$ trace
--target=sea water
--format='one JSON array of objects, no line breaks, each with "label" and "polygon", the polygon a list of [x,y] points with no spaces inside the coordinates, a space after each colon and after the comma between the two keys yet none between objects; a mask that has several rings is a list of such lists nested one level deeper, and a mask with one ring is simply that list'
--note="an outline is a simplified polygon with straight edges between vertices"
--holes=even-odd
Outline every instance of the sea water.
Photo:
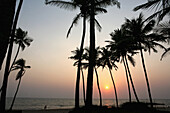
[{"label": "sea water", "polygon": [[[74,108],[74,99],[54,98],[16,98],[15,103],[13,107],[13,109],[20,110],[39,110],[44,109],[45,105],[46,107],[46,109],[65,109]],[[170,99],[154,99],[153,102],[155,103],[166,104],[162,106],[165,107],[170,107]],[[103,99],[103,101],[102,99],[103,105],[110,106],[115,106],[116,103],[114,99]],[[9,109],[10,105],[12,101],[12,98],[7,98],[6,109]],[[119,105],[124,104],[122,103],[128,102],[128,99],[119,99]],[[94,99],[93,102],[94,105],[99,105],[99,99]],[[80,106],[83,106],[84,104],[84,103],[83,99],[80,99]],[[143,102],[149,102],[148,100],[142,99],[144,100],[140,100]],[[133,101],[135,101],[134,99]]]}]

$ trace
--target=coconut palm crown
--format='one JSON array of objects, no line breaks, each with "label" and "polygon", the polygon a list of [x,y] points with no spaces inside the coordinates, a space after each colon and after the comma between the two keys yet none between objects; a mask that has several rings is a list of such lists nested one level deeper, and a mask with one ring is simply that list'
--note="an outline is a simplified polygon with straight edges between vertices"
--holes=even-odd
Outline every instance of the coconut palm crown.
[{"label": "coconut palm crown", "polygon": [[170,14],[170,1],[168,0],[148,0],[148,2],[138,6],[133,9],[135,11],[140,10],[138,9],[143,9],[147,10],[152,9],[153,10],[154,8],[155,11],[152,15],[147,18],[146,20],[150,20],[156,17],[157,17],[159,23],[165,16]]}]

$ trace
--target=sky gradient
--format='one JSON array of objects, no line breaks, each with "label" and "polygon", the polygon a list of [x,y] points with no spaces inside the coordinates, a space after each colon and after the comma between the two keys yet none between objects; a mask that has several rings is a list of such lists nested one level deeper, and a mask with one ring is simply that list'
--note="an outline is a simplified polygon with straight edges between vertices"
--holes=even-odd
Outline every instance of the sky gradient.
[{"label": "sky gradient", "polygon": [[[26,48],[23,52],[20,53],[19,58],[23,58],[26,59],[26,64],[31,66],[31,69],[28,69],[22,80],[21,86],[18,95],[18,97],[60,98],[74,98],[75,83],[76,77],[76,67],[73,67],[74,61],[67,58],[71,56],[71,51],[76,49],[76,47],[79,47],[80,43],[82,28],[82,20],[80,20],[77,26],[74,26],[68,39],[66,39],[66,35],[67,31],[70,26],[73,19],[80,10],[70,11],[66,10],[53,6],[45,5],[44,2],[46,0],[24,0],[24,3],[21,12],[18,24],[23,30],[28,31],[28,36],[34,39],[34,40],[30,47]],[[142,11],[134,12],[131,10],[136,6],[147,1],[148,0],[119,0],[121,4],[121,8],[119,9],[115,6],[107,8],[109,13],[105,14],[101,14],[95,17],[100,23],[102,27],[102,31],[100,33],[96,30],[96,46],[104,47],[107,43],[105,41],[111,39],[109,34],[119,27],[124,23],[125,17],[130,19],[138,16],[138,14]],[[170,62],[170,56],[165,57],[161,62],[160,58],[163,51],[159,49],[159,51],[157,54],[153,53],[149,54],[145,52],[145,60],[149,77],[150,84],[153,98],[162,99],[170,99],[170,81],[169,83],[170,75],[170,70],[169,66]],[[130,67],[136,89],[139,99],[146,99],[148,98],[145,80],[143,70],[141,64],[141,60],[139,54],[134,57],[136,60],[136,67]],[[126,81],[125,75],[124,68],[122,64],[117,64],[119,68],[117,71],[113,70],[111,71],[113,72],[118,92],[118,97],[123,99],[128,98],[127,86]],[[102,91],[103,98],[115,98],[112,84],[108,70],[104,69],[104,70],[98,68],[100,84]],[[12,72],[9,78],[9,82],[7,95],[10,97],[13,96],[17,83],[15,80],[16,72]],[[87,33],[85,41],[85,46],[89,46],[89,23],[87,23]],[[99,98],[96,83],[96,78],[94,75],[94,97]],[[2,83],[3,75],[3,71],[0,71],[0,83]],[[151,12],[147,11],[143,11],[146,18]],[[105,89],[105,85],[109,85],[109,89]],[[82,96],[82,84],[80,92]],[[14,55],[16,50],[17,46],[15,46]],[[85,71],[86,75],[88,73]]]}]

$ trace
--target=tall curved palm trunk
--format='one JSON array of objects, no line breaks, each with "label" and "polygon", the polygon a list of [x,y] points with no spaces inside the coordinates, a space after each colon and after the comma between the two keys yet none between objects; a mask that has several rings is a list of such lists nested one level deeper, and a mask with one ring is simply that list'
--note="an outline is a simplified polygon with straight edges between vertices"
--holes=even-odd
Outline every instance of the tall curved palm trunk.
[{"label": "tall curved palm trunk", "polygon": [[16,91],[14,96],[9,110],[11,111],[13,107],[15,101],[19,88],[21,82],[21,78],[20,78],[18,83]]},{"label": "tall curved palm trunk", "polygon": [[84,105],[85,103],[85,87],[84,76],[83,69],[81,69],[82,75],[83,88],[83,93]]},{"label": "tall curved palm trunk", "polygon": [[[17,52],[13,61],[12,65],[10,66],[8,75],[8,77],[14,64],[19,53],[20,47],[21,47],[20,44],[17,50]],[[2,91],[2,87],[1,85],[0,92]]]},{"label": "tall curved palm trunk", "polygon": [[15,56],[11,66],[9,70],[9,74],[10,73],[15,62],[18,56],[21,46],[22,45],[19,45]]},{"label": "tall curved palm trunk", "polygon": [[95,26],[94,22],[95,18],[94,9],[94,0],[92,0],[90,1],[91,5],[90,10],[91,8],[90,17],[90,46],[89,61],[88,75],[87,80],[87,87],[86,92],[87,90],[86,95],[86,103],[85,105],[90,107],[91,105],[92,107],[92,103],[93,87],[93,74],[95,63],[95,28],[94,24]]},{"label": "tall curved palm trunk", "polygon": [[1,71],[2,64],[6,54],[9,42],[9,38],[11,33],[12,23],[13,25],[13,20],[15,12],[16,0],[0,0],[0,16],[1,14],[0,23],[0,43],[1,41],[0,48],[0,69]]},{"label": "tall curved palm trunk", "polygon": [[77,79],[76,84],[76,88],[75,92],[76,90],[75,95],[75,108],[79,108],[79,91],[80,77],[81,64],[81,60],[83,59],[81,59],[83,52],[84,43],[86,28],[86,17],[84,17],[83,20],[83,30],[82,39],[81,43],[80,50],[79,62],[77,72]]},{"label": "tall curved palm trunk", "polygon": [[99,93],[100,103],[100,108],[102,105],[102,97],[100,87],[99,82],[99,78],[96,67],[95,70],[96,76],[98,89]]},{"label": "tall curved palm trunk", "polygon": [[79,108],[79,92],[80,78],[81,63],[82,58],[81,60],[83,52],[84,42],[86,30],[86,15],[84,15],[83,20],[83,31],[81,44],[80,49],[79,62],[78,60],[79,64],[78,62],[77,76],[76,84],[75,97],[75,108]]},{"label": "tall curved palm trunk", "polygon": [[135,88],[135,87],[133,83],[132,77],[130,71],[129,67],[126,56],[124,57],[125,59],[125,64],[126,64],[129,75],[129,76],[131,83],[134,94],[137,101],[138,103],[139,101]]},{"label": "tall curved palm trunk", "polygon": [[124,56],[122,59],[123,61],[124,67],[125,69],[127,82],[129,95],[129,102],[131,102],[131,93],[129,80],[127,69],[125,62]]},{"label": "tall curved palm trunk", "polygon": [[20,0],[17,10],[15,17],[13,26],[12,31],[10,43],[8,51],[8,53],[7,57],[5,70],[3,82],[1,95],[0,104],[0,110],[2,113],[5,112],[6,98],[7,87],[8,81],[8,77],[9,73],[10,63],[12,52],[13,46],[14,36],[15,32],[18,19],[21,8],[23,1],[24,0]]},{"label": "tall curved palm trunk", "polygon": [[150,87],[148,78],[145,64],[144,59],[143,52],[141,48],[140,50],[141,55],[143,70],[144,68],[145,77],[147,86],[149,98],[150,100],[151,108],[153,108],[152,96],[151,95]]},{"label": "tall curved palm trunk", "polygon": [[114,88],[116,101],[116,107],[118,107],[118,99],[116,87],[113,77],[111,70],[110,68],[109,70],[111,77]]}]

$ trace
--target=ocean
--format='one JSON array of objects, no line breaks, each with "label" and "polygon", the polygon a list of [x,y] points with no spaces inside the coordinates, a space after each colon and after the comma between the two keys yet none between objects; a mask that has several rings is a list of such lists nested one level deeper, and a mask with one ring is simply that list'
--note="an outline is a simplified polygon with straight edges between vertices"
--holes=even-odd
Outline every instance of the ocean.
[{"label": "ocean", "polygon": [[[18,110],[39,110],[44,109],[45,105],[47,108],[48,109],[62,109],[73,108],[74,106],[74,99],[70,99],[54,98],[16,98],[15,105],[14,103],[13,109]],[[170,107],[170,99],[154,99],[153,102],[155,103],[157,103],[166,104],[160,107]],[[103,105],[110,106],[115,106],[115,100],[113,99],[103,99],[102,102],[103,100]],[[7,98],[6,109],[9,109],[12,99],[13,98]],[[128,102],[128,99],[119,99],[119,105],[121,105],[123,103]],[[99,99],[94,99],[93,102],[94,105],[99,105]],[[80,100],[80,105],[83,106],[84,104],[83,99]],[[139,100],[143,102],[148,102],[148,100],[142,99],[144,100]],[[133,101],[135,101],[134,99]]]}]

